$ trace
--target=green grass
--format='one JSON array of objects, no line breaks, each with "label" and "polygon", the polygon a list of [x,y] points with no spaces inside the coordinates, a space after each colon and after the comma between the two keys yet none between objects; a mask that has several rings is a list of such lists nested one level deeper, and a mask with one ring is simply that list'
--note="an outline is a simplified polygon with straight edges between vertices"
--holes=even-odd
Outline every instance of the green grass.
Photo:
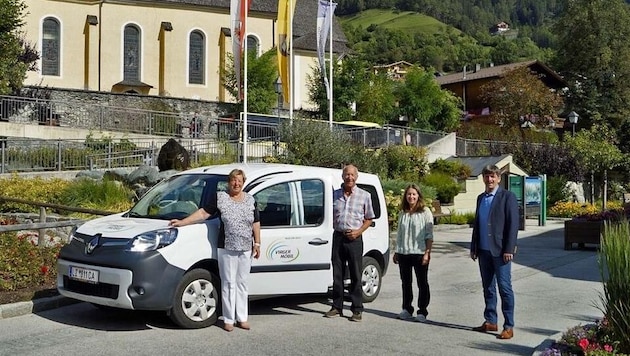
[{"label": "green grass", "polygon": [[412,32],[422,32],[430,34],[441,32],[445,32],[449,28],[459,35],[460,31],[441,22],[432,17],[417,13],[408,11],[404,12],[395,12],[390,10],[376,9],[371,9],[341,19],[342,24],[349,24],[354,27],[361,27],[366,28],[372,24],[384,27],[388,29],[397,30],[402,30]]}]

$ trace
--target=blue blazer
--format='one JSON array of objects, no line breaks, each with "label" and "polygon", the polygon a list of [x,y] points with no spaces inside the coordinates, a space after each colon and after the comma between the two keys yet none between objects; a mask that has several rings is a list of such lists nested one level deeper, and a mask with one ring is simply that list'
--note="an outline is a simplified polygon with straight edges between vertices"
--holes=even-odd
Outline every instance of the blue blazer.
[{"label": "blue blazer", "polygon": [[[492,256],[498,257],[505,253],[509,253],[516,254],[517,246],[517,235],[519,227],[519,213],[517,199],[514,193],[499,187],[492,202],[490,209],[488,223],[489,245]],[[479,234],[479,208],[481,200],[485,193],[481,193],[477,199],[477,206],[473,229],[471,245],[471,252],[478,256],[480,235]]]}]

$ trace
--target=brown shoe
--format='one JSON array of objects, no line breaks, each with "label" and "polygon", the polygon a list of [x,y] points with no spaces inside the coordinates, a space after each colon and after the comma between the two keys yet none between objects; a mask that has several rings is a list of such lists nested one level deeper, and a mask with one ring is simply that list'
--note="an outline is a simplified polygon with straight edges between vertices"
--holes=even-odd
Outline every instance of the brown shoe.
[{"label": "brown shoe", "polygon": [[250,330],[251,327],[249,323],[245,321],[246,322],[237,322],[236,326],[237,325],[240,328],[246,330]]},{"label": "brown shoe", "polygon": [[330,318],[339,317],[337,316],[342,316],[342,313],[338,310],[333,307],[329,311],[324,314],[324,317]]},{"label": "brown shoe", "polygon": [[503,330],[498,336],[497,334],[497,339],[511,339],[513,336],[513,329],[503,329]]},{"label": "brown shoe", "polygon": [[223,328],[225,331],[229,332],[233,331],[234,327],[233,324],[230,324],[224,323]]},{"label": "brown shoe", "polygon": [[497,324],[493,324],[488,322],[484,322],[481,326],[472,328],[473,331],[481,332],[498,331],[498,327]]}]

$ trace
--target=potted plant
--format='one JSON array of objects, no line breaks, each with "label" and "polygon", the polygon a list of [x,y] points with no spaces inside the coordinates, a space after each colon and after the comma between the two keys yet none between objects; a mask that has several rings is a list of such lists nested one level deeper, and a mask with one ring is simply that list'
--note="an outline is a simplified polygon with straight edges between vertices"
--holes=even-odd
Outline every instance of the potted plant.
[{"label": "potted plant", "polygon": [[564,238],[564,250],[571,249],[573,244],[577,243],[579,247],[584,247],[585,244],[600,244],[600,239],[604,234],[604,222],[618,222],[628,215],[628,206],[624,209],[611,209],[593,213],[586,213],[575,216],[573,219],[565,221]]}]

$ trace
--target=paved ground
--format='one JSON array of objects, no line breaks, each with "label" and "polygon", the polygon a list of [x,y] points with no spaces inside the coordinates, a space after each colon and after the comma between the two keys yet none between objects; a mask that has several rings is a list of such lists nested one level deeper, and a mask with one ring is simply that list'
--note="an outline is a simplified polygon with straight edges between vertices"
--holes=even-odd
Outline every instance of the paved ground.
[{"label": "paved ground", "polygon": [[[596,306],[602,291],[595,249],[563,251],[563,223],[558,221],[548,221],[545,227],[537,226],[535,221],[528,221],[525,231],[519,233],[519,250],[513,268],[513,282],[516,295],[516,318],[515,337],[511,340],[497,340],[494,334],[474,333],[469,329],[482,323],[483,301],[477,264],[467,257],[471,228],[446,229],[440,225],[435,233],[435,242],[429,274],[432,295],[429,311],[429,322],[422,324],[395,320],[395,316],[400,310],[400,286],[398,270],[393,264],[384,280],[382,292],[375,302],[365,305],[364,321],[358,325],[337,320],[322,320],[321,314],[329,309],[326,299],[297,299],[283,307],[277,307],[278,301],[264,302],[253,302],[251,307],[252,321],[256,327],[248,334],[239,333],[224,340],[224,335],[218,327],[200,331],[163,330],[161,338],[170,339],[173,333],[185,338],[210,337],[216,345],[222,342],[229,348],[237,338],[273,338],[273,330],[260,329],[260,325],[275,325],[275,329],[286,328],[285,348],[295,354],[334,351],[338,354],[395,354],[438,355],[531,355],[541,344],[555,338],[569,327],[590,322],[602,315]],[[68,302],[62,297],[36,303],[20,303],[0,306],[0,329],[7,330],[6,341],[0,336],[0,356],[4,346],[18,347],[24,335],[16,330],[28,330],[30,324],[51,328],[70,327],[75,332],[83,332],[85,325],[98,324],[98,328],[107,330],[108,323],[97,318],[105,316],[86,303],[53,311],[42,312]],[[130,334],[130,345],[145,336],[149,345],[159,343],[152,333],[147,331],[142,334]],[[277,354],[279,345],[268,346],[264,343],[251,350],[256,354]],[[115,328],[129,328],[139,322],[144,325],[141,314],[133,319],[118,320]],[[31,313],[34,307],[37,320],[10,317]],[[99,333],[92,338],[107,340],[108,333]],[[360,338],[361,342],[344,347],[352,338]],[[118,334],[121,345],[125,345],[125,334]],[[290,314],[277,312],[289,308]],[[50,321],[62,321],[62,326]]]}]

